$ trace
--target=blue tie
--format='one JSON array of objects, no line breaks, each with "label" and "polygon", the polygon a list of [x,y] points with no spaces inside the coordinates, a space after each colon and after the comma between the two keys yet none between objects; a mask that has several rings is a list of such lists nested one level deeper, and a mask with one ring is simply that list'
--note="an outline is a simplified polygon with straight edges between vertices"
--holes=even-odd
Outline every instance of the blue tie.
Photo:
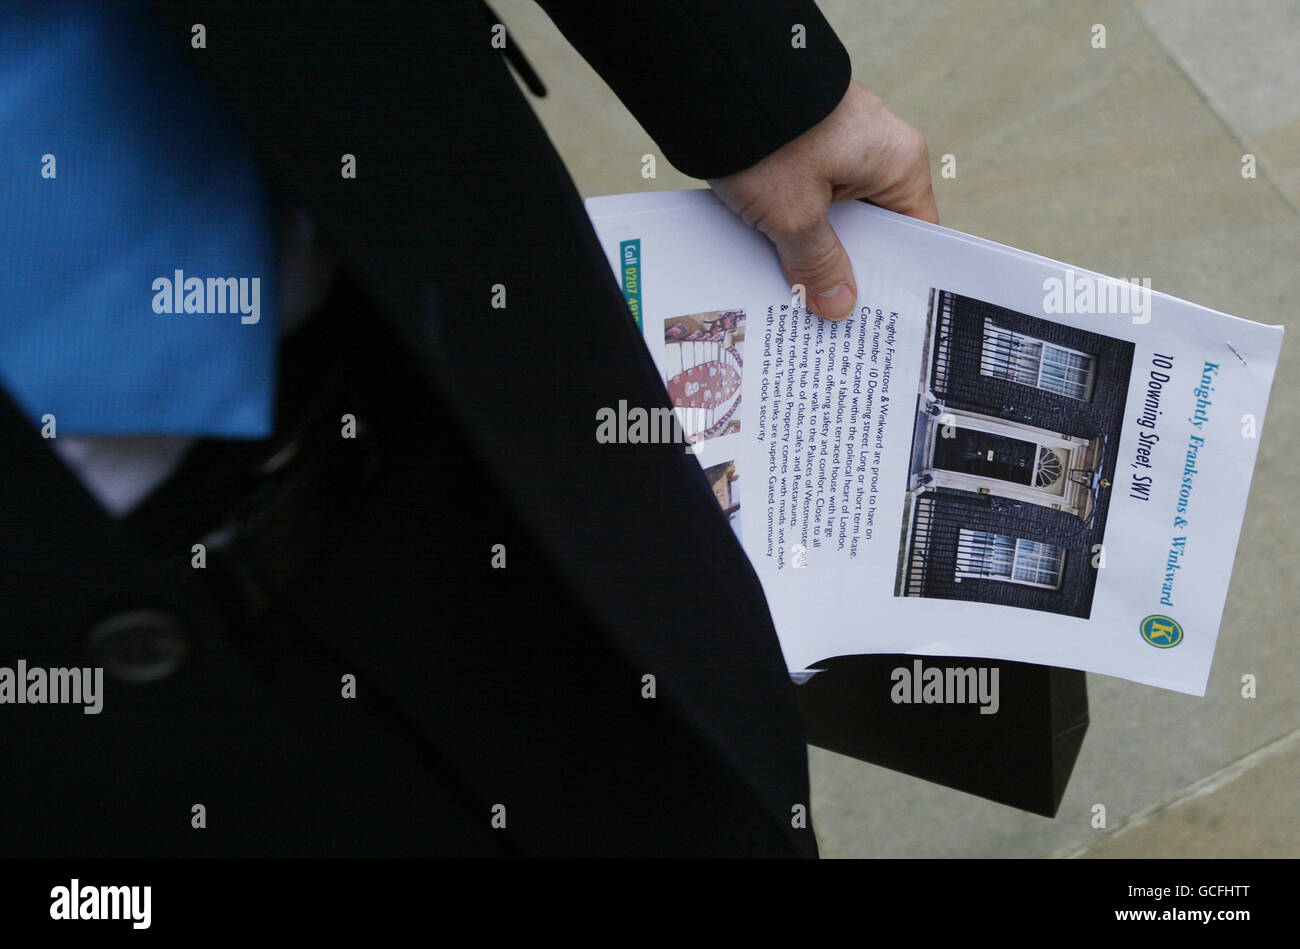
[{"label": "blue tie", "polygon": [[37,426],[54,415],[57,435],[201,435],[221,437],[266,437],[271,431],[276,353],[274,246],[266,186],[250,152],[143,9],[134,3],[6,2],[0,9],[0,283],[0,383]]}]

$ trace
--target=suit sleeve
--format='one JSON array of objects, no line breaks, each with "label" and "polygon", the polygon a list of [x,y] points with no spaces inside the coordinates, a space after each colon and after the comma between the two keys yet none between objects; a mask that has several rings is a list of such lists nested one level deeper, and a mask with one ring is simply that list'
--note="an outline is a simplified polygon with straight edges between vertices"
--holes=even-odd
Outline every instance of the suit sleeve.
[{"label": "suit sleeve", "polygon": [[610,0],[597,4],[575,0],[537,0],[566,37],[603,78],[661,148],[666,158],[683,173],[702,179],[720,177],[750,166],[824,119],[842,99],[851,78],[850,56],[812,0]]}]

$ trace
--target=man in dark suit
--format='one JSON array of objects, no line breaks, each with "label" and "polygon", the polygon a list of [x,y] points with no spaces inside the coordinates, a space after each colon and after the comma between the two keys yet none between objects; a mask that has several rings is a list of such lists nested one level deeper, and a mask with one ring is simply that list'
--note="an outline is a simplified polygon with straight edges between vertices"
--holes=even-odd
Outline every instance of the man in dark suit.
[{"label": "man in dark suit", "polygon": [[[202,440],[162,486],[124,518],[112,519],[80,486],[25,415],[0,392],[0,434],[6,454],[0,665],[106,668],[102,713],[90,717],[38,704],[0,708],[6,779],[0,787],[0,854],[140,856],[275,855],[814,855],[803,726],[761,589],[694,459],[673,445],[600,445],[594,436],[598,409],[615,404],[666,406],[665,394],[562,164],[509,74],[490,12],[477,2],[370,5],[158,3],[161,19],[266,164],[281,200],[308,213],[341,265],[326,303],[282,348],[275,437],[261,442]],[[831,199],[862,198],[934,220],[925,143],[849,77],[848,55],[811,2],[620,2],[593,4],[541,4],[684,173],[708,179],[725,202],[772,238],[787,275],[828,319],[852,312],[852,270],[824,218]],[[578,318],[588,331],[581,358],[551,326]],[[673,583],[682,574],[714,577],[708,595]],[[355,178],[340,175],[341,156],[355,156]]]}]

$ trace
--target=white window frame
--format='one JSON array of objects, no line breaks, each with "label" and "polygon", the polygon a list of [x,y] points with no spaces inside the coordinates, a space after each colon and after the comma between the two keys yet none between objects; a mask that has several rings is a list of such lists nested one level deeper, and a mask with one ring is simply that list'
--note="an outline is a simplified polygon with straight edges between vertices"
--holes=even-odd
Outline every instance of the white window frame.
[{"label": "white window frame", "polygon": [[[1091,402],[1096,380],[1096,356],[1000,326],[985,318],[981,349],[980,374],[1032,387],[1078,401]],[[1077,383],[1063,382],[1060,389],[1044,383],[1044,368],[1050,363],[1046,357],[1049,349],[1071,356],[1076,356],[1086,360],[1081,395],[1075,394]],[[1017,358],[1004,369],[995,368],[992,358],[997,350],[993,340],[999,336],[1003,338],[1003,343],[1008,353],[1016,352]],[[1062,367],[1066,370],[1079,371],[1077,367]],[[1032,376],[1034,381],[1027,381],[1024,374]],[[1061,366],[1060,361],[1053,361],[1052,365]],[[1038,347],[1036,354],[1032,347]]]},{"label": "white window frame", "polygon": [[[1066,552],[1064,548],[1051,544],[987,531],[959,528],[958,546],[959,550],[958,562],[955,571],[955,579],[959,582],[963,579],[987,579],[1040,589],[1059,590],[1062,584]],[[961,569],[961,551],[984,549],[990,552],[983,560],[991,563],[994,546],[998,541],[1008,542],[1012,545],[1010,573],[1006,575]],[[1016,571],[1022,564],[1022,558],[1041,557],[1042,553],[1030,549],[1029,545],[1044,548],[1054,552],[1055,562],[1055,582],[1051,584],[1017,578]]]},{"label": "white window frame", "polygon": [[[1081,438],[1053,433],[1024,424],[957,409],[945,409],[940,417],[933,419],[923,470],[932,485],[1010,498],[1049,507],[1082,517],[1087,500],[1086,492],[1069,477],[1069,471],[1083,467],[1096,446],[1091,442]],[[1065,468],[1059,493],[1053,487],[1034,487],[1039,461],[1036,454],[1034,472],[1029,486],[990,477],[951,471],[934,466],[935,447],[946,425],[1008,437],[1056,450],[1061,457]]]}]

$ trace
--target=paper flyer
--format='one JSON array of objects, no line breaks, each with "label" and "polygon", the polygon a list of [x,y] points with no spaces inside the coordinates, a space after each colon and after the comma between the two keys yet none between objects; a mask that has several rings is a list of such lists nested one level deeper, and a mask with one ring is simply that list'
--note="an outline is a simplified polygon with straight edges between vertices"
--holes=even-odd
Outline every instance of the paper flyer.
[{"label": "paper flyer", "polygon": [[833,657],[869,652],[1005,659],[1087,670],[1197,695],[1205,692],[1283,332],[1152,291],[1148,281],[1111,278],[856,202],[834,203],[830,220],[852,260],[859,288],[856,314],[837,324],[815,317],[786,283],[771,245],[704,190],[589,198],[587,209],[663,379],[677,418],[673,426],[624,426],[630,439],[673,436],[695,455],[764,587],[789,669],[799,673]]}]

